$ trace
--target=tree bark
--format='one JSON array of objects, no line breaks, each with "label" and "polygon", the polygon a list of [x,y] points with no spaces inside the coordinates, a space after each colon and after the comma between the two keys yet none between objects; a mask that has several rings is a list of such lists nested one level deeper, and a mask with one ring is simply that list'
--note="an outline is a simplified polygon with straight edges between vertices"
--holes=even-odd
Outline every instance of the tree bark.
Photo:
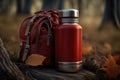
[{"label": "tree bark", "polygon": [[11,61],[7,51],[4,46],[3,42],[2,41],[0,37],[0,66],[8,75],[9,76],[14,78],[14,80],[26,80],[24,75],[21,71],[17,66],[16,64]]},{"label": "tree bark", "polygon": [[[88,73],[94,78],[95,78],[95,74],[86,70],[81,70],[78,72],[73,74],[69,73],[63,73],[58,71],[53,68],[45,67],[30,67],[24,64],[21,64],[17,66],[16,64],[11,61],[7,51],[4,46],[2,41],[0,37],[0,68],[8,74],[8,76],[12,77],[12,80],[80,80],[78,79],[86,80],[86,77]],[[24,71],[24,75],[23,73]]]}]

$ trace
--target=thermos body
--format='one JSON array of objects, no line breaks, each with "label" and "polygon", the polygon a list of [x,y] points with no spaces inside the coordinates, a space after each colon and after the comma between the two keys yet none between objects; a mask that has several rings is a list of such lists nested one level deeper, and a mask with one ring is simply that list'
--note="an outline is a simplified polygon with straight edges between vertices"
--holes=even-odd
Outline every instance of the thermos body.
[{"label": "thermos body", "polygon": [[82,42],[81,44],[82,37],[81,34],[82,36],[82,31],[81,27],[77,24],[63,24],[62,26],[61,24],[57,30],[57,35],[56,35],[58,38],[56,40],[57,53],[56,51],[57,55],[56,53],[57,57],[57,60],[61,62],[72,62],[81,61],[82,58],[81,53],[82,53],[81,50],[82,52],[81,47]]},{"label": "thermos body", "polygon": [[[65,13],[67,13],[67,18],[66,15],[64,13],[64,9],[61,14],[63,15],[60,20],[61,20],[61,24],[55,29],[55,46],[56,60],[58,69],[65,72],[76,72],[80,70],[82,66],[82,27],[78,24],[77,23],[77,17],[74,17],[74,12],[73,8],[72,10],[71,10],[66,11],[65,9]],[[77,16],[76,13],[75,16]],[[71,15],[73,15],[73,16],[69,16]],[[70,11],[70,15],[69,14]],[[72,11],[72,14],[71,13]]]}]

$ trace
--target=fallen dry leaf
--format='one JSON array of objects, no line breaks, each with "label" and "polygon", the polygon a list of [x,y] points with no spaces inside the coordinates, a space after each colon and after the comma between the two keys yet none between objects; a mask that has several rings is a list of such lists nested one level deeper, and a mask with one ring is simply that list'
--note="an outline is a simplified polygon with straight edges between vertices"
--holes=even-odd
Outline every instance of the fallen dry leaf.
[{"label": "fallen dry leaf", "polygon": [[116,64],[120,65],[120,55],[117,55],[113,56],[116,62]]},{"label": "fallen dry leaf", "polygon": [[42,65],[42,64],[45,59],[45,57],[39,54],[33,54],[29,56],[25,62],[27,65],[34,66]]},{"label": "fallen dry leaf", "polygon": [[107,51],[111,52],[112,48],[110,44],[109,43],[105,43],[104,46]]},{"label": "fallen dry leaf", "polygon": [[120,56],[116,55],[117,56],[113,56],[115,60],[116,61],[120,61]]},{"label": "fallen dry leaf", "polygon": [[120,76],[120,65],[116,64],[116,62],[113,56],[112,55],[108,55],[108,58],[104,58],[106,59],[105,66],[107,67],[99,69],[105,71],[108,77],[113,78],[114,78],[114,79],[118,77],[119,74]]},{"label": "fallen dry leaf", "polygon": [[92,44],[88,43],[85,43],[82,47],[82,52],[84,56],[91,55],[91,54],[94,50]]}]

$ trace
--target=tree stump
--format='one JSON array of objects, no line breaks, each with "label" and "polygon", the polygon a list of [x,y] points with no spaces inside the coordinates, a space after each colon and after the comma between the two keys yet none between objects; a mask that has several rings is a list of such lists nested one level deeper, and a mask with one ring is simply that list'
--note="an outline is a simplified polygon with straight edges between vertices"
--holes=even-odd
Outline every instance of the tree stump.
[{"label": "tree stump", "polygon": [[[14,80],[27,80],[27,79],[23,73],[18,67],[16,64],[11,61],[8,53],[4,46],[3,42],[2,41],[0,37],[0,66],[2,69],[3,70],[7,73],[9,77],[14,78]],[[30,79],[29,78],[29,80],[30,80]]]},{"label": "tree stump", "polygon": [[95,74],[89,71],[83,69],[76,73],[67,73],[61,72],[55,69],[56,68],[42,67],[30,67],[26,65],[23,63],[24,64],[20,63],[18,64],[20,65],[17,65],[13,62],[11,61],[8,53],[3,44],[2,40],[0,38],[0,66],[2,70],[6,72],[9,77],[12,77],[12,80],[87,80],[89,77],[87,76],[90,76],[91,79],[91,75],[93,79],[91,80],[95,80]]}]

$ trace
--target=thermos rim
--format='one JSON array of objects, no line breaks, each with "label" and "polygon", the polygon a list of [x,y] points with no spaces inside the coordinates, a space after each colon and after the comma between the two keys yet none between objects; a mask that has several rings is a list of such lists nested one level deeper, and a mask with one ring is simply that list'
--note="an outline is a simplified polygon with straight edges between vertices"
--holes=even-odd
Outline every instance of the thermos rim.
[{"label": "thermos rim", "polygon": [[62,9],[64,10],[59,10],[59,16],[62,17],[77,17],[75,18],[79,17],[79,11],[76,9]]},{"label": "thermos rim", "polygon": [[58,68],[60,71],[67,72],[78,72],[81,68],[82,70],[82,61],[77,61],[79,62],[58,62]]}]

